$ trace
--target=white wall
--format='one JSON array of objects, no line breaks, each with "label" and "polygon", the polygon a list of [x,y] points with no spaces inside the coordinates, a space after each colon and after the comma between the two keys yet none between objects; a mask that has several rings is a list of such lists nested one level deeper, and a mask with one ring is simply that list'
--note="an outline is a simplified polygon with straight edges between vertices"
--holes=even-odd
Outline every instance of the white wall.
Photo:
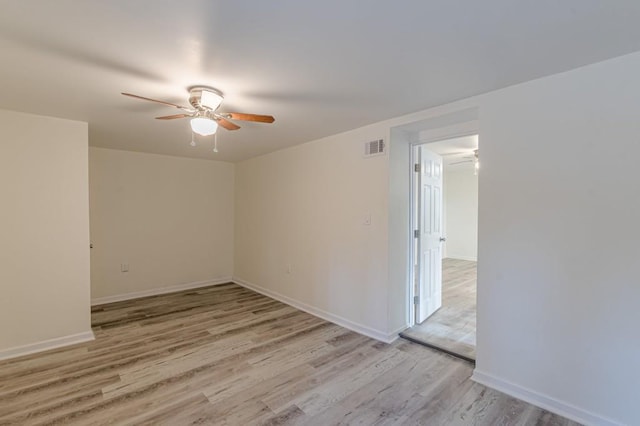
[{"label": "white wall", "polygon": [[[88,132],[86,123],[0,110],[0,296],[0,358],[66,342],[91,338],[90,319],[88,180],[87,160]],[[39,346],[44,341],[50,342]]]},{"label": "white wall", "polygon": [[[477,366],[475,378],[509,393],[590,424],[640,424],[636,387],[640,380],[640,370],[633,367],[640,354],[636,328],[640,321],[640,284],[633,263],[640,255],[640,186],[636,174],[640,148],[640,53],[626,56],[359,129],[240,163],[237,168],[236,275],[268,290],[363,325],[373,330],[390,333],[407,317],[406,282],[409,248],[408,209],[406,192],[410,166],[407,145],[420,140],[399,128],[412,123],[439,119],[457,112],[477,108],[482,142],[482,170],[479,177],[479,237]],[[369,162],[359,159],[362,141],[381,136],[392,138],[390,156]],[[362,227],[362,216],[373,211],[373,227]],[[286,274],[286,264],[293,263],[292,274]]]},{"label": "white wall", "polygon": [[[91,251],[91,269],[92,299],[102,301],[133,293],[150,292],[163,288],[204,281],[229,280],[233,274],[234,184],[234,165],[230,163],[182,158],[91,147],[90,152],[90,191],[91,239],[94,247]],[[129,272],[121,272],[122,263],[129,264]]]},{"label": "white wall", "polygon": [[640,381],[640,370],[633,367],[640,358],[640,342],[637,327],[640,322],[640,279],[633,265],[640,256],[640,186],[637,176],[640,142],[640,54],[634,54],[496,92],[483,98],[481,116],[482,169],[480,179],[477,370],[490,378],[519,386],[550,398],[625,424],[640,424],[637,385]]},{"label": "white wall", "polygon": [[465,169],[461,171],[451,171],[445,169],[444,180],[444,224],[446,240],[445,247],[445,257],[450,258],[477,261],[477,233],[478,211],[478,176],[473,174],[473,170]]},{"label": "white wall", "polygon": [[[349,323],[363,332],[382,337],[387,336],[387,257],[386,242],[387,204],[387,165],[386,156],[363,159],[364,142],[385,136],[374,129],[363,128],[355,131],[248,160],[237,164],[236,187],[236,234],[235,277],[241,281],[280,296],[284,296],[301,305],[313,306],[317,313],[328,313]],[[364,225],[365,217],[371,214],[371,225]]]}]

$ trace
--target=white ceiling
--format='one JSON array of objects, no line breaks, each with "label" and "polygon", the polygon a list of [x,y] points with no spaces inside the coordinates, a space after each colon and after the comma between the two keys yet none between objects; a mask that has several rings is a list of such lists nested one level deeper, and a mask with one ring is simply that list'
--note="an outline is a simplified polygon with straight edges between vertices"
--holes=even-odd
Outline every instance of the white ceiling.
[{"label": "white ceiling", "polygon": [[[429,150],[442,156],[444,168],[445,172],[474,172],[474,150],[479,149],[478,140],[478,135],[469,135],[471,136],[458,137],[430,143],[426,145]],[[459,163],[459,162],[469,160],[469,162]]]},{"label": "white ceiling", "polygon": [[[636,0],[545,0],[518,2],[512,0],[316,1],[108,0],[0,0],[0,108],[90,122],[90,145],[164,154],[237,161],[353,128],[631,52],[640,50],[640,2]],[[219,88],[227,97],[221,110],[272,114],[277,118],[274,125],[238,122],[243,128],[235,132],[219,131],[219,154],[210,152],[210,141],[195,148],[189,147],[190,135],[188,120],[158,121],[152,117],[179,112],[175,109],[120,96],[122,91],[187,105],[187,87],[198,83]]]}]

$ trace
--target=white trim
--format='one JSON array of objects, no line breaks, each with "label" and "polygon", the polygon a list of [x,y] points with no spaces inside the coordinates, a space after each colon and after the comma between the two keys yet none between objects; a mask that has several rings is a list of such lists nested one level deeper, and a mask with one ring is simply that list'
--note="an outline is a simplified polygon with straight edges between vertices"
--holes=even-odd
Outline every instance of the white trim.
[{"label": "white trim", "polygon": [[[413,145],[419,145],[443,141],[451,139],[479,134],[480,125],[478,119],[473,119],[475,120],[463,121],[443,127],[433,128],[418,132],[418,141]],[[474,107],[475,108],[468,108],[460,111],[465,111],[471,109],[478,109]]]},{"label": "white trim", "polygon": [[416,294],[415,288],[416,286],[416,270],[418,251],[417,253],[414,231],[419,229],[418,220],[416,213],[416,205],[415,192],[417,189],[418,181],[417,183],[419,173],[415,172],[415,165],[419,160],[417,153],[417,145],[409,144],[410,156],[410,165],[409,170],[410,174],[409,203],[409,212],[410,216],[409,225],[409,238],[408,257],[409,265],[407,265],[408,273],[407,291],[408,297],[406,301],[407,316],[406,321],[410,328],[416,324],[416,305],[414,302]]},{"label": "white trim", "polygon": [[96,338],[91,330],[84,332],[42,341],[12,348],[0,350],[0,360],[4,360],[41,352],[62,347],[76,344],[94,340]]},{"label": "white trim", "polygon": [[177,292],[185,290],[233,282],[231,277],[224,277],[215,279],[181,284],[153,289],[110,296],[95,298],[91,300],[91,305],[93,306],[110,303],[164,294]]},{"label": "white trim", "polygon": [[[409,205],[410,222],[409,237],[409,279],[407,283],[409,296],[406,307],[407,311],[407,320],[408,326],[411,327],[416,324],[415,299],[415,288],[416,278],[414,265],[417,265],[418,254],[415,247],[413,234],[414,230],[420,228],[417,224],[418,220],[415,214],[417,200],[415,199],[416,183],[416,173],[414,173],[414,165],[418,160],[416,153],[416,148],[420,146],[455,138],[475,135],[479,135],[480,131],[480,126],[478,118],[471,120],[465,120],[449,125],[433,128],[426,131],[418,131],[418,140],[411,142],[409,146],[410,152],[410,161],[409,168],[410,172]],[[470,110],[474,110],[478,111],[478,107],[470,107],[444,114],[443,116],[449,116]],[[428,119],[436,119],[442,116],[433,116]]]},{"label": "white trim", "polygon": [[399,337],[400,339],[400,333],[401,333],[409,328],[410,327],[406,324],[393,331],[392,333],[388,334],[389,338],[389,340],[384,342],[387,343],[392,343],[398,339]]},{"label": "white trim", "polygon": [[303,311],[348,329],[385,343],[391,343],[397,339],[400,332],[408,327],[404,326],[391,333],[386,333],[355,322],[289,297],[236,277],[234,277],[233,282],[239,285],[279,301]]},{"label": "white trim", "polygon": [[475,369],[471,378],[473,381],[494,389],[569,419],[585,425],[604,426],[622,426],[622,424],[549,396],[544,395],[534,391]]}]

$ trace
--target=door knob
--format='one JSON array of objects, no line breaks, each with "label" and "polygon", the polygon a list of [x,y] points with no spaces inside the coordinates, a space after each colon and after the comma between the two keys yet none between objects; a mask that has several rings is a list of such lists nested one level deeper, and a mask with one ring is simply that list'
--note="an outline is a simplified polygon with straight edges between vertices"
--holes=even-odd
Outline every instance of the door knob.
[{"label": "door knob", "polygon": [[445,242],[446,240],[446,238],[444,237],[440,237],[439,240],[441,242]]}]

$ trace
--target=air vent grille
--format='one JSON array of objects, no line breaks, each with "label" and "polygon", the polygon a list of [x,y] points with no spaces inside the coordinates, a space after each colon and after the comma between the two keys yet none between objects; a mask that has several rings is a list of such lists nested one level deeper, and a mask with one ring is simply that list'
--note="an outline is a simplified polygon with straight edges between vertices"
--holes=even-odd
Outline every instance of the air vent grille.
[{"label": "air vent grille", "polygon": [[364,152],[365,157],[369,157],[384,154],[386,147],[383,139],[379,139],[371,141],[365,143],[365,154]]}]

